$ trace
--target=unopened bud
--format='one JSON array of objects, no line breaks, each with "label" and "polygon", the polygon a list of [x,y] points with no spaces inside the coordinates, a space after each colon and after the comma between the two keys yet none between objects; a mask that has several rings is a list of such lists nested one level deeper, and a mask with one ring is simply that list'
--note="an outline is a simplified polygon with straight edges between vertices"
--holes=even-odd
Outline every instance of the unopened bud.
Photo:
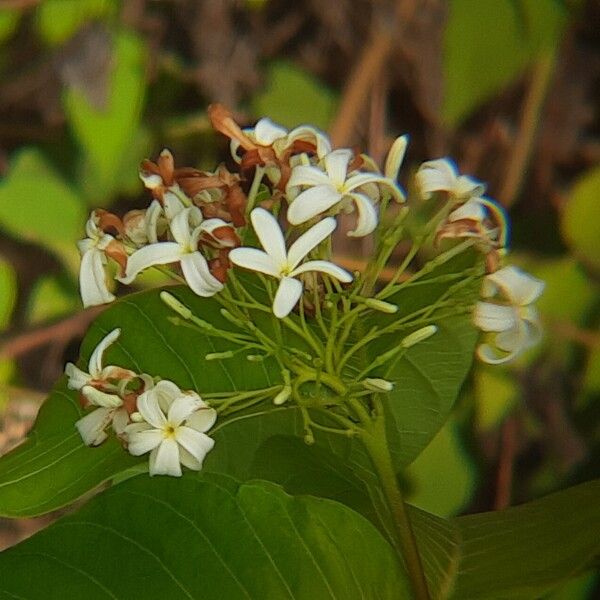
[{"label": "unopened bud", "polygon": [[178,313],[182,317],[188,321],[192,316],[192,311],[188,308],[174,296],[168,292],[162,291],[160,294],[161,301],[174,311]]},{"label": "unopened bud", "polygon": [[290,385],[285,385],[278,394],[274,397],[273,402],[274,405],[279,406],[283,404],[290,398],[292,391]]},{"label": "unopened bud", "polygon": [[438,331],[438,327],[434,325],[430,325],[419,329],[405,337],[401,342],[401,346],[404,348],[409,348],[427,339],[432,336]]},{"label": "unopened bud", "polygon": [[367,378],[362,381],[362,384],[367,390],[377,392],[388,392],[392,391],[394,387],[394,383],[390,381],[384,379],[378,378]]},{"label": "unopened bud", "polygon": [[232,358],[235,354],[231,351],[225,351],[223,352],[209,353],[205,355],[205,360],[209,361],[214,360],[219,360]]},{"label": "unopened bud", "polygon": [[140,412],[133,412],[130,416],[130,420],[135,423],[139,423],[143,421],[144,421],[144,419]]},{"label": "unopened bud", "polygon": [[393,314],[397,312],[399,308],[397,305],[387,302],[373,298],[369,298],[364,301],[365,305],[370,308],[377,311],[389,314]]},{"label": "unopened bud", "polygon": [[251,362],[261,362],[265,359],[265,355],[248,354],[250,355],[246,355],[246,359]]},{"label": "unopened bud", "polygon": [[384,171],[385,176],[396,181],[401,166],[404,159],[409,138],[408,135],[404,135],[397,138],[392,145],[388,153],[385,164]]}]

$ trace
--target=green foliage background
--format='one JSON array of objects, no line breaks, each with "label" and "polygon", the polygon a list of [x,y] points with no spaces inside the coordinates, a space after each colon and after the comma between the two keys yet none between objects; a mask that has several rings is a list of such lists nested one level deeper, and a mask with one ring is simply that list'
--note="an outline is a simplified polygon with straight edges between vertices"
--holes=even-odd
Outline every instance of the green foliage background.
[{"label": "green foliage background", "polygon": [[[326,129],[334,123],[344,96],[344,86],[359,57],[341,46],[337,55],[325,46],[326,24],[310,13],[286,44],[271,52],[250,36],[254,64],[239,54],[229,77],[249,81],[228,95],[227,70],[210,80],[194,79],[197,69],[210,62],[195,45],[173,2],[145,2],[142,17],[127,13],[127,3],[114,0],[45,0],[21,8],[0,8],[0,80],[25,86],[15,65],[34,68],[70,57],[52,76],[56,82],[43,110],[26,94],[19,97],[32,104],[25,112],[9,103],[0,85],[0,328],[8,342],[34,327],[43,327],[78,312],[76,241],[82,237],[87,211],[99,205],[121,211],[143,205],[145,197],[137,177],[137,163],[168,145],[186,164],[209,169],[226,156],[225,144],[210,132],[204,111],[208,102],[230,99],[249,123],[265,114],[287,126],[310,122]],[[599,221],[600,167],[592,160],[563,164],[560,178],[542,193],[535,183],[536,162],[545,161],[543,145],[533,146],[523,169],[523,185],[512,201],[515,261],[548,282],[540,307],[547,333],[542,345],[510,367],[492,369],[476,365],[446,425],[408,468],[403,483],[415,507],[450,520],[424,524],[454,545],[457,540],[447,533],[477,519],[463,514],[492,509],[497,498],[498,472],[508,456],[511,472],[510,503],[521,503],[590,479],[598,474],[598,399],[600,395],[600,252]],[[565,69],[568,40],[576,39],[590,10],[586,3],[554,0],[451,0],[439,47],[440,72],[423,72],[443,87],[433,117],[394,73],[388,75],[391,89],[387,135],[380,145],[406,129],[414,137],[405,168],[408,172],[433,153],[451,154],[468,163],[464,141],[475,136],[500,164],[501,174],[483,170],[472,175],[491,178],[490,196],[500,192],[511,149],[495,158],[482,122],[518,128],[532,72],[548,63],[557,78]],[[83,473],[79,489],[50,499],[34,497],[41,481],[24,482],[11,496],[3,496],[3,514],[27,516],[60,506],[135,463],[113,443],[76,463]],[[269,34],[303,11],[280,2],[245,2],[230,10],[240,24],[240,39],[258,21]],[[6,407],[15,388],[48,388],[57,368],[44,380],[24,357],[0,357],[0,403]],[[312,493],[342,502],[368,518],[369,509],[360,508],[365,489],[352,501],[301,482],[285,482],[276,471],[290,467],[263,461],[264,447],[246,467],[258,477],[282,483],[290,494]],[[201,487],[211,503],[223,489],[242,506],[254,494],[264,494],[264,511],[283,494],[267,485],[244,488],[209,477],[205,482],[186,478],[184,485]],[[594,575],[584,575],[547,597],[584,599],[593,597]],[[111,497],[95,500],[85,509],[90,524],[102,521],[102,512],[117,505],[118,487]],[[598,490],[585,490],[539,510],[562,519],[561,503],[588,502]],[[24,544],[0,565],[0,573],[22,570],[28,547]],[[564,526],[582,528],[579,552],[590,546],[585,533],[593,516],[583,510]],[[486,573],[467,584],[458,598],[484,598]],[[308,529],[321,512],[334,509],[321,502],[295,517]],[[343,569],[336,563],[324,579],[344,598]],[[366,31],[348,17],[344,22],[352,43],[369,41]],[[551,113],[540,110],[534,128],[539,140],[552,125]],[[307,59],[298,39],[304,37],[322,52],[320,61]],[[382,543],[366,518],[356,525],[374,545]],[[361,122],[351,143],[376,146]],[[97,38],[96,63],[81,51],[81,42]],[[58,386],[48,403],[65,403],[65,410],[77,411]],[[3,126],[16,115],[23,135],[8,134]],[[38,130],[50,129],[50,135],[28,133],[24,126],[31,113]],[[54,447],[53,431],[41,432],[35,443]],[[408,94],[411,110],[403,111],[393,94]],[[538,597],[534,584],[509,597]],[[147,493],[144,481],[132,480],[130,493]],[[356,13],[371,15],[374,4],[360,1]],[[84,347],[85,354],[101,334],[93,328]],[[443,143],[428,144],[432,131],[443,132]],[[55,552],[61,543],[47,535],[48,552]],[[34,48],[34,58],[18,58],[28,44]],[[68,449],[84,455],[74,434]],[[560,545],[560,528],[544,543]],[[43,271],[34,265],[41,251],[46,256]],[[398,70],[411,58],[398,51]],[[284,438],[273,441],[285,449],[294,442]],[[385,580],[381,571],[366,574],[375,581]],[[8,464],[0,485],[12,480]],[[353,570],[357,556],[342,556]],[[598,135],[592,126],[576,135]],[[76,356],[69,347],[59,360]],[[298,448],[299,459],[321,461],[301,455],[307,448]],[[551,569],[535,584],[552,579]],[[49,116],[51,100],[58,118]],[[552,80],[544,93],[552,98]],[[137,310],[122,304],[116,311]],[[31,590],[12,590],[28,597]],[[434,552],[432,563],[444,563]]]}]

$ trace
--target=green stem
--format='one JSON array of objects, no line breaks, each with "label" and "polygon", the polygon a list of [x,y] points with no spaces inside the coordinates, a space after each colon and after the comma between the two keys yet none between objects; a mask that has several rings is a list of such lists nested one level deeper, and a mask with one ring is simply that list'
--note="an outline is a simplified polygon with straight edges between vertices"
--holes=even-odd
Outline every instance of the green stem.
[{"label": "green stem", "polygon": [[416,600],[429,600],[430,598],[419,552],[404,500],[398,484],[397,478],[388,447],[385,431],[385,422],[382,412],[365,424],[365,428],[361,438],[374,466],[394,522],[394,527],[404,563],[413,591]]}]

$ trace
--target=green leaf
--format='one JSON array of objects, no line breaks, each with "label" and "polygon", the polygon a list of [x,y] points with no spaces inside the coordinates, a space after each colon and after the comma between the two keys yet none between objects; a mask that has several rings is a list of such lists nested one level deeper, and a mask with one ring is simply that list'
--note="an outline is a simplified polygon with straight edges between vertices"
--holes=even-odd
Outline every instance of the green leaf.
[{"label": "green leaf", "polygon": [[17,284],[15,272],[11,265],[0,256],[0,331],[7,327],[10,322],[12,313],[14,308],[17,296]]},{"label": "green leaf", "polygon": [[36,11],[36,24],[41,37],[48,45],[58,45],[64,43],[76,33],[86,22],[115,14],[118,7],[116,0],[76,0],[44,0]]},{"label": "green leaf", "polygon": [[457,515],[469,502],[475,490],[476,469],[472,459],[465,449],[461,440],[457,423],[450,419],[425,449],[407,469],[406,476],[411,484],[411,491],[407,496],[408,502],[417,507],[441,516]]},{"label": "green leaf", "polygon": [[[409,507],[431,594],[433,600],[452,598],[459,600],[528,600],[539,597],[587,568],[600,548],[597,532],[600,521],[600,479],[559,492],[538,500],[502,511],[445,519],[414,507]],[[279,437],[269,439],[257,453],[254,465],[254,474],[281,483],[288,493],[323,496],[345,504],[372,521],[385,536],[390,514],[379,510],[359,473],[349,467],[345,461],[324,449],[305,445],[299,439]]]},{"label": "green leaf", "polygon": [[258,95],[253,102],[253,112],[259,116],[266,116],[283,125],[290,128],[302,124],[310,123],[325,130],[329,126],[336,110],[337,99],[333,92],[308,73],[285,61],[277,61],[269,65],[266,80],[265,91]]},{"label": "green leaf", "polygon": [[[110,331],[117,327],[122,329],[121,337],[105,354],[106,364],[115,364],[172,380],[185,389],[194,389],[203,394],[208,392],[260,389],[276,385],[280,380],[280,372],[272,360],[266,360],[258,364],[249,362],[241,355],[226,362],[204,360],[205,353],[229,350],[229,343],[170,323],[166,318],[171,314],[160,300],[156,291],[131,296],[115,304],[95,321],[82,345],[83,367],[95,346]],[[147,461],[147,457],[133,459],[114,439],[96,448],[86,448],[73,425],[81,415],[76,393],[67,390],[60,383],[43,406],[26,443],[0,460],[0,515],[12,517],[43,514],[72,502],[90,490],[136,464]],[[293,433],[300,430],[296,425],[295,410],[284,408],[271,414],[252,418],[251,414],[230,425],[218,424],[214,436],[217,444],[205,462],[205,468],[243,475],[255,449],[273,432]],[[226,329],[232,326],[219,314],[219,305],[214,300],[198,298],[189,289],[170,290],[198,314],[215,325]]]},{"label": "green leaf", "polygon": [[494,2],[482,2],[478,0],[452,0],[445,37],[444,69],[446,89],[442,115],[447,124],[455,125],[468,116],[470,112],[513,80],[538,56],[556,46],[565,25],[567,14],[563,3],[557,0],[498,0]]},{"label": "green leaf", "polygon": [[340,504],[312,497],[292,498],[273,484],[257,481],[241,485],[228,478],[185,476],[180,480],[142,476],[126,482],[100,495],[79,511],[4,553],[0,559],[0,589],[7,595],[48,600],[66,598],[193,598],[234,600],[238,598],[283,598],[312,600],[318,598],[403,598],[408,596],[392,550],[369,522]]},{"label": "green leaf", "polygon": [[142,134],[138,131],[144,101],[146,50],[143,41],[134,33],[122,30],[114,34],[112,57],[113,68],[109,80],[106,107],[102,109],[93,106],[82,90],[72,87],[67,89],[64,96],[65,111],[74,134],[85,153],[85,161],[83,167],[83,182],[88,199],[95,207],[99,204],[106,205],[115,189],[123,178],[122,163],[129,165],[135,160],[136,164],[143,158],[146,149],[145,142],[141,141]]},{"label": "green leaf", "polygon": [[504,598],[514,600],[527,600],[545,593],[588,567],[600,550],[600,542],[597,533],[600,522],[600,480],[595,480],[504,511],[465,516],[453,520],[459,534],[462,558],[452,597],[461,600],[480,600]]},{"label": "green leaf", "polygon": [[496,428],[510,412],[520,397],[520,389],[514,376],[508,371],[499,367],[492,367],[480,365],[475,370],[473,378],[473,388],[475,404],[475,417],[478,430],[488,432]]},{"label": "green leaf", "polygon": [[600,167],[596,167],[585,174],[574,187],[570,198],[563,211],[561,225],[563,236],[579,259],[596,267],[600,266],[600,240],[597,225],[600,220],[600,204],[598,200],[598,190],[600,186]]},{"label": "green leaf", "polygon": [[20,11],[12,9],[0,9],[0,43],[2,43],[12,36],[12,35],[16,29],[20,19],[21,13]]},{"label": "green leaf", "polygon": [[77,259],[76,241],[81,237],[85,214],[82,201],[75,190],[50,166],[44,156],[35,148],[25,148],[13,160],[7,175],[0,184],[0,226],[16,237],[42,245],[53,251],[66,261],[72,267]]},{"label": "green leaf", "polygon": [[27,312],[29,324],[36,324],[48,321],[70,313],[76,312],[80,307],[80,300],[76,290],[71,282],[65,281],[58,277],[49,275],[41,277],[35,282],[29,294]]},{"label": "green leaf", "polygon": [[[470,316],[453,316],[432,321],[439,327],[437,333],[428,339],[413,346],[390,366],[382,370],[377,376],[396,382],[394,390],[383,397],[389,411],[389,420],[397,438],[394,442],[394,460],[398,470],[410,464],[428,444],[446,421],[471,366],[478,333],[472,324]],[[476,279],[449,283],[442,279],[449,273],[461,273],[466,266],[472,266],[473,256],[460,257],[437,269],[430,276],[404,288],[388,300],[400,307],[401,312],[394,316],[380,314],[375,318],[366,320],[365,330],[374,323],[382,327],[394,322],[398,315],[406,316],[428,308],[450,291],[451,284],[458,286],[452,297],[468,305],[475,302],[479,294],[480,280]],[[368,360],[372,360],[397,345],[403,337],[415,330],[414,327],[379,338],[368,347]]]}]

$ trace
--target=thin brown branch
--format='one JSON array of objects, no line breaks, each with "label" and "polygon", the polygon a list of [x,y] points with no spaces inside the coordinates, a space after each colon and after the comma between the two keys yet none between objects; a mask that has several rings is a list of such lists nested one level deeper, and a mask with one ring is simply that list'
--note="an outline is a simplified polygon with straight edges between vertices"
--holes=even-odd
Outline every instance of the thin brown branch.
[{"label": "thin brown branch", "polygon": [[389,14],[382,12],[376,15],[371,36],[350,76],[343,92],[339,110],[330,130],[331,137],[334,147],[345,146],[351,144],[354,128],[365,107],[371,90],[380,75],[385,64],[394,46],[395,38],[402,35],[404,26],[410,22],[416,8],[417,3],[413,0],[397,0],[394,11]]},{"label": "thin brown branch", "polygon": [[552,50],[540,57],[534,68],[521,115],[518,132],[506,171],[506,177],[503,186],[497,196],[505,207],[510,207],[517,199],[523,183],[538,131],[544,105],[552,80],[556,59],[556,51]]},{"label": "thin brown branch", "polygon": [[66,342],[76,336],[83,334],[92,320],[102,312],[106,308],[103,306],[88,308],[59,322],[31,330],[17,335],[6,340],[0,347],[0,358],[15,358],[44,345],[59,342]]},{"label": "thin brown branch", "polygon": [[517,421],[515,415],[509,415],[502,426],[500,444],[500,453],[497,476],[496,489],[496,494],[494,504],[494,510],[500,510],[505,509],[510,505],[512,493],[514,470],[514,462],[516,457],[517,447]]}]

